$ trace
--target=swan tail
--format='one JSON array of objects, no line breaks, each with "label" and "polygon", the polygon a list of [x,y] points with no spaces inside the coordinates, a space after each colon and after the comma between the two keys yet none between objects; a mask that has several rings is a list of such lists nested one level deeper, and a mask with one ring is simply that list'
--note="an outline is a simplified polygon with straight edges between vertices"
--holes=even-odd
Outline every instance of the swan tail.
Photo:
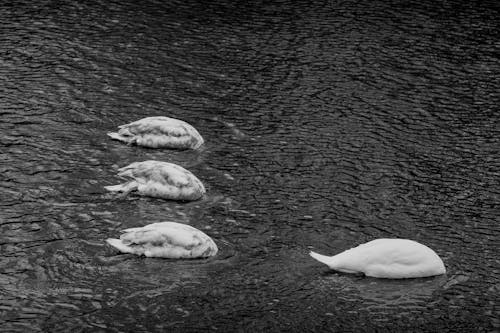
[{"label": "swan tail", "polygon": [[125,142],[128,142],[127,138],[123,136],[116,132],[110,132],[106,134],[113,139]]},{"label": "swan tail", "polygon": [[105,186],[104,188],[109,191],[114,192],[120,192],[122,189],[123,185],[119,184],[121,185],[117,185]]},{"label": "swan tail", "polygon": [[325,264],[330,267],[331,267],[333,263],[332,261],[332,257],[319,254],[315,252],[312,251],[308,254],[312,257],[318,261]]},{"label": "swan tail", "polygon": [[132,181],[123,184],[106,186],[104,188],[109,191],[112,192],[122,192],[126,194],[136,189],[137,189],[138,184],[134,181]]},{"label": "swan tail", "polygon": [[123,253],[135,253],[134,249],[129,246],[125,245],[122,241],[123,240],[117,239],[109,238],[105,240],[107,243],[119,251]]},{"label": "swan tail", "polygon": [[126,143],[129,144],[133,144],[136,142],[136,138],[130,134],[131,135],[122,135],[125,133],[121,133],[122,131],[118,132],[111,132],[107,133],[108,136],[115,140],[121,141]]}]

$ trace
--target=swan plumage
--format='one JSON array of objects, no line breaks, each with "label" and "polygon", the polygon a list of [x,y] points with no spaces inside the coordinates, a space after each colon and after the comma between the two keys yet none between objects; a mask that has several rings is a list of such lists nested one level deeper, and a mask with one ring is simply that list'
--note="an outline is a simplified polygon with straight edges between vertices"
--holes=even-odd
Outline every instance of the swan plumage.
[{"label": "swan plumage", "polygon": [[216,255],[218,248],[214,241],[207,235],[203,232],[191,226],[175,222],[159,222],[140,227],[125,229],[119,239],[108,238],[106,242],[121,252],[139,255],[143,255],[147,257],[156,257],[177,259],[198,258],[210,257]]},{"label": "swan plumage", "polygon": [[199,148],[204,142],[203,138],[195,128],[186,122],[178,119],[162,116],[149,117],[138,120],[131,123],[119,126],[118,132],[107,133],[111,138],[131,144],[153,148],[193,149]]},{"label": "swan plumage", "polygon": [[123,192],[125,195],[132,191],[136,191],[141,195],[155,197],[172,200],[181,200],[190,201],[200,199],[206,192],[205,187],[199,179],[189,171],[176,164],[158,161],[144,161],[142,162],[135,162],[127,166],[118,169],[118,176],[129,179],[129,181],[119,185],[105,186],[105,189],[112,192]]},{"label": "swan plumage", "polygon": [[376,239],[345,251],[334,256],[326,256],[310,251],[310,255],[315,259],[325,264],[334,270],[347,273],[363,273],[367,276],[382,278],[391,278],[395,279],[424,277],[445,274],[446,270],[442,260],[434,251],[426,246],[415,241],[404,239]]}]

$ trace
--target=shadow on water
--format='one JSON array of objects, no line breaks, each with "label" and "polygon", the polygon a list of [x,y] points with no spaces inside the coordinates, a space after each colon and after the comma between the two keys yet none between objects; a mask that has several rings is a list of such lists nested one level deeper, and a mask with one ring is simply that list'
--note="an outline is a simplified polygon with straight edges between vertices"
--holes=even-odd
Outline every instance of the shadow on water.
[{"label": "shadow on water", "polygon": [[[499,330],[498,202],[500,191],[498,87],[500,74],[498,31],[499,6],[494,2],[423,1],[263,2],[131,1],[63,2],[0,4],[0,284],[0,332],[130,331],[229,332],[393,331],[462,332]],[[411,238],[433,248],[444,260],[448,274],[425,279],[387,280],[331,272],[308,256],[310,249],[332,254],[379,237]],[[209,260],[163,260],[119,254],[104,242],[126,228],[168,220],[189,224],[211,235],[221,251]],[[172,162],[189,169],[204,182],[208,194],[200,201],[185,203],[134,196],[116,198],[102,188],[119,181],[115,170],[132,162],[152,159]],[[155,150],[121,144],[106,137],[119,125],[154,114],[183,119],[196,127],[207,143],[198,151]]]}]

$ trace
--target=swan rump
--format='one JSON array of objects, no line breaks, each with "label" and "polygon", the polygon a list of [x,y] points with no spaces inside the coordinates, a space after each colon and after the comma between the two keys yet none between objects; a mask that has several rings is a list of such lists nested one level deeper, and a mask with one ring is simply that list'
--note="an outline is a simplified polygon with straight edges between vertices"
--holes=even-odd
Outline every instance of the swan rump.
[{"label": "swan rump", "polygon": [[445,274],[446,270],[442,260],[433,250],[424,245],[414,241],[405,239],[378,239],[365,243],[334,256],[326,256],[314,252],[310,252],[311,257],[325,264],[332,269],[342,272],[349,273],[363,273],[367,276],[382,278],[391,278],[395,279],[424,277]]},{"label": "swan rump", "polygon": [[206,192],[205,187],[199,179],[189,171],[176,164],[166,162],[154,161],[145,161],[141,162],[136,162],[124,167],[118,169],[118,176],[128,179],[130,181],[117,185],[105,186],[105,189],[112,192],[121,192],[125,194],[135,191],[140,195],[163,198],[164,199],[190,201],[200,199]]},{"label": "swan rump", "polygon": [[218,251],[217,245],[210,237],[201,231],[188,225],[174,222],[160,222],[147,225],[143,227],[125,229],[119,239],[110,238],[106,240],[107,243],[122,253],[128,253],[150,257],[156,257],[177,259],[200,258],[204,258],[214,256]]},{"label": "swan rump", "polygon": [[135,144],[141,146],[152,148],[192,149],[198,149],[204,142],[203,138],[195,128],[186,122],[177,119],[161,116],[144,118],[131,123],[119,126],[118,132],[107,133],[111,138],[117,140],[130,144]]}]

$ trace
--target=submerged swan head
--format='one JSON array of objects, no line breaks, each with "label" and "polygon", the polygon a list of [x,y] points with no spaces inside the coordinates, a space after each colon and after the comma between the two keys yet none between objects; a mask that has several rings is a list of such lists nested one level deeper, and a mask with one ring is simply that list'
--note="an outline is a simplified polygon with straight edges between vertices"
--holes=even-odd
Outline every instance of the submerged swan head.
[{"label": "submerged swan head", "polygon": [[334,256],[326,256],[313,252],[309,254],[317,260],[327,265],[334,270],[349,273],[363,273],[367,276],[382,278],[395,278],[393,279],[425,277],[436,275],[445,274],[446,270],[442,260],[434,251],[426,246],[415,241],[404,239],[376,239],[345,251]]},{"label": "submerged swan head", "polygon": [[131,144],[152,148],[192,149],[198,149],[204,142],[203,138],[195,128],[186,122],[173,118],[161,116],[144,118],[131,123],[119,126],[119,131],[108,133],[111,138],[117,140]]},{"label": "submerged swan head", "polygon": [[136,228],[125,229],[119,239],[108,238],[106,242],[121,252],[142,255],[149,257],[154,257],[178,259],[197,258],[202,258],[214,256],[218,251],[217,245],[210,237],[201,231],[188,225],[174,222],[159,222]]},{"label": "submerged swan head", "polygon": [[190,201],[200,199],[206,192],[205,187],[199,179],[189,171],[176,164],[158,161],[146,161],[142,162],[136,162],[119,169],[118,176],[129,179],[129,181],[122,184],[110,186],[105,186],[105,189],[112,192],[121,192],[125,194],[135,191],[140,195],[155,197],[173,200],[183,200]]}]

